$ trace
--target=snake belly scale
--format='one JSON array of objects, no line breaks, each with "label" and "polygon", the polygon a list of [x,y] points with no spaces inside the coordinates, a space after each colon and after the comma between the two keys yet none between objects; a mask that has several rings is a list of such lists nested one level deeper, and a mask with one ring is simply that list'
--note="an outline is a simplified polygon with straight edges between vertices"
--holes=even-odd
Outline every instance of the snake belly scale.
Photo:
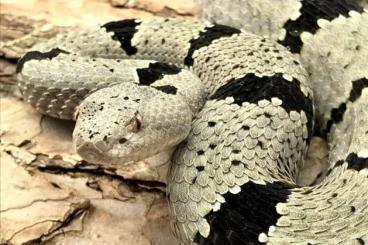
[{"label": "snake belly scale", "polygon": [[[206,22],[159,18],[133,19],[110,22],[101,26],[67,32],[36,46],[19,60],[17,69],[20,87],[26,100],[42,113],[58,118],[78,120],[73,135],[77,151],[82,157],[89,161],[121,164],[126,161],[139,160],[176,146],[167,182],[168,197],[174,233],[183,244],[334,244],[338,243],[361,244],[368,242],[368,146],[367,75],[351,86],[342,119],[334,124],[329,139],[332,145],[339,145],[339,141],[346,140],[344,144],[331,151],[331,168],[327,177],[320,184],[310,187],[298,187],[295,180],[313,131],[314,119],[313,93],[309,81],[309,74],[300,63],[299,56],[290,52],[282,45],[263,37],[228,26]],[[318,117],[329,118],[331,106],[317,106]],[[328,91],[323,91],[329,99],[333,100]]]}]

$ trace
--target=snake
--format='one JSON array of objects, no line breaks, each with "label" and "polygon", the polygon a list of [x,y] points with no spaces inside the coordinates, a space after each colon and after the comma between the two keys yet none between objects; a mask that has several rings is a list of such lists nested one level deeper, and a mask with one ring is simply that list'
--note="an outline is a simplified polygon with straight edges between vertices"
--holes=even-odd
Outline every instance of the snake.
[{"label": "snake", "polygon": [[[138,161],[172,149],[172,161],[167,178],[167,195],[174,234],[182,244],[222,245],[253,244],[368,244],[368,45],[368,13],[361,6],[346,0],[294,0],[266,1],[239,1],[241,6],[231,6],[232,2],[205,1],[204,14],[210,21],[156,17],[113,21],[101,25],[69,30],[49,40],[37,44],[18,61],[16,71],[23,98],[41,113],[53,117],[76,121],[73,140],[77,153],[87,161],[103,164],[123,164],[130,161]],[[313,134],[324,133],[329,145],[329,171],[320,183],[310,186],[298,186],[296,177],[304,162],[303,157]]]}]

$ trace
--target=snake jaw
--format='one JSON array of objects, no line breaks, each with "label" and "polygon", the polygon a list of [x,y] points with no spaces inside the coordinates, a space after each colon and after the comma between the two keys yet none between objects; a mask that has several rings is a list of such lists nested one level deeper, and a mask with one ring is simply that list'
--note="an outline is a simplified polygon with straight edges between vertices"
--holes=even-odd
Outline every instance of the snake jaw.
[{"label": "snake jaw", "polygon": [[101,155],[105,153],[100,149],[89,142],[79,142],[75,141],[75,148],[77,153],[82,156],[83,159],[87,161],[94,162],[99,161]]},{"label": "snake jaw", "polygon": [[103,153],[109,151],[107,150],[111,149],[111,144],[109,142],[102,140],[104,141],[99,141],[94,144],[95,147],[98,151]]},{"label": "snake jaw", "polygon": [[125,128],[120,131],[112,130],[110,134],[98,134],[95,136],[91,135],[87,137],[78,133],[80,129],[76,128],[74,135],[74,143],[76,151],[83,159],[90,162],[107,164],[114,163],[123,163],[128,162],[134,160],[142,160],[132,156],[134,156],[134,152],[138,149],[137,144],[137,133],[132,132],[131,125],[127,125]]}]

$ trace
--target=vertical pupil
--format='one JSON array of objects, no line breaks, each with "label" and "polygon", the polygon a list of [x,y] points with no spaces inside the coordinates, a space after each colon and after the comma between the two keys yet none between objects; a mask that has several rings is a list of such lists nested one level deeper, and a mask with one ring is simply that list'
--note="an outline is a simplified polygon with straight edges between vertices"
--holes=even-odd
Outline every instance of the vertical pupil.
[{"label": "vertical pupil", "polygon": [[141,130],[141,121],[140,120],[136,118],[136,123],[138,131],[140,128]]}]

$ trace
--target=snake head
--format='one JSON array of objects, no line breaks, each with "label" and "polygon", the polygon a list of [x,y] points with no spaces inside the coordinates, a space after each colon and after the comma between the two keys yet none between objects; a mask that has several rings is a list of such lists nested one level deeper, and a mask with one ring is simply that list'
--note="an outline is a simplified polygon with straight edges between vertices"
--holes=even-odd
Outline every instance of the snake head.
[{"label": "snake head", "polygon": [[88,162],[112,164],[143,160],[175,146],[185,139],[189,132],[192,118],[192,114],[189,107],[180,96],[167,94],[150,87],[128,83],[124,83],[101,89],[88,96],[79,106],[76,125],[73,135],[74,142],[77,153]]}]

